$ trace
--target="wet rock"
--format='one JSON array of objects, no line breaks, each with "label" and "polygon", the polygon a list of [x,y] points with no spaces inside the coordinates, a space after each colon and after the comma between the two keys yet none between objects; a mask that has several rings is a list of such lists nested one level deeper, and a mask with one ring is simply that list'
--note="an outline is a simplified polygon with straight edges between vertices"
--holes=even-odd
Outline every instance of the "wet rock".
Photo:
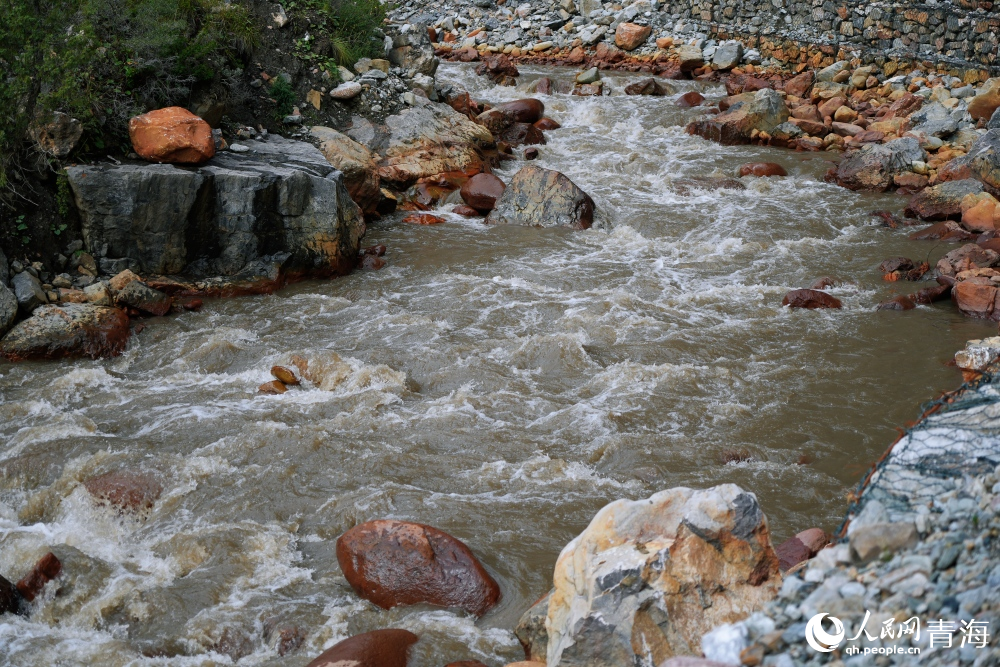
[{"label": "wet rock", "polygon": [[270,370],[272,376],[285,385],[290,386],[300,385],[300,381],[292,370],[283,366],[273,366]]},{"label": "wet rock", "polygon": [[969,149],[966,158],[969,168],[974,176],[993,189],[1000,189],[1000,129],[989,130],[989,131],[977,139]]},{"label": "wet rock", "polygon": [[215,145],[209,124],[194,114],[180,107],[168,107],[134,117],[129,121],[129,134],[133,148],[138,155],[146,160],[159,163],[200,164],[212,158],[215,153]]},{"label": "wet rock", "polygon": [[511,112],[515,121],[521,123],[534,123],[539,120],[544,116],[544,105],[541,101],[531,98],[527,98],[499,104],[496,108],[502,109]]},{"label": "wet rock", "polygon": [[368,254],[360,256],[358,266],[361,269],[370,271],[379,270],[386,266],[386,262],[380,257]]},{"label": "wet rock", "polygon": [[542,77],[532,82],[528,87],[528,92],[533,94],[537,93],[538,94],[548,95],[552,94],[554,87],[553,81],[548,77]]},{"label": "wet rock", "polygon": [[909,271],[915,267],[915,263],[911,259],[904,257],[895,257],[884,260],[878,267],[879,271],[885,274],[902,271]]},{"label": "wet rock", "polygon": [[356,635],[340,642],[324,652],[305,667],[406,667],[410,648],[419,638],[409,631],[398,629],[382,629]]},{"label": "wet rock", "polygon": [[279,395],[287,392],[287,386],[279,380],[273,380],[261,384],[258,388],[258,393],[274,395]]},{"label": "wet rock", "polygon": [[642,45],[650,37],[651,29],[649,26],[643,26],[632,23],[624,22],[617,26],[614,37],[616,46],[626,51],[631,51]]},{"label": "wet rock", "polygon": [[593,84],[600,80],[600,73],[597,67],[592,67],[578,74],[575,78],[576,83],[581,84]]},{"label": "wet rock", "polygon": [[0,615],[11,613],[19,615],[26,615],[28,610],[26,601],[17,589],[15,585],[0,575]]},{"label": "wet rock", "polygon": [[594,201],[568,178],[559,172],[532,166],[524,166],[512,179],[486,220],[487,224],[514,224],[541,227],[568,227],[574,229],[588,229],[593,223]]},{"label": "wet rock", "polygon": [[711,191],[720,190],[745,190],[746,186],[739,179],[731,177],[713,177],[709,176],[701,177],[696,176],[684,178],[674,180],[672,184],[675,190],[678,194],[686,196],[691,194],[696,190],[707,190]]},{"label": "wet rock", "polygon": [[945,221],[930,226],[910,234],[909,238],[912,240],[941,240],[962,241],[975,239],[976,235],[962,228],[958,223],[951,221]]},{"label": "wet rock", "polygon": [[983,185],[978,181],[971,179],[944,182],[925,189],[911,198],[905,210],[906,215],[918,217],[924,220],[960,219],[962,215],[962,201],[968,194],[983,192]]},{"label": "wet rock", "polygon": [[480,114],[474,119],[477,124],[481,125],[491,132],[495,137],[500,135],[512,125],[516,122],[514,113],[508,110],[499,108],[492,108]]},{"label": "wet rock", "polygon": [[739,177],[750,176],[760,177],[781,176],[788,176],[787,171],[779,164],[767,162],[756,162],[752,163],[745,163],[739,167],[738,171]]},{"label": "wet rock", "polygon": [[174,299],[162,292],[151,288],[141,281],[136,280],[128,283],[125,288],[119,291],[116,297],[116,304],[120,307],[131,307],[154,316],[162,316],[170,311]]},{"label": "wet rock", "polygon": [[16,585],[17,590],[26,601],[31,602],[39,595],[46,584],[60,575],[62,571],[62,564],[53,553],[49,552],[42,557],[34,566],[31,571],[22,578]]},{"label": "wet rock", "polygon": [[432,214],[424,213],[416,213],[407,216],[402,219],[402,222],[410,224],[427,225],[441,224],[447,221],[443,218]]},{"label": "wet rock", "polygon": [[785,82],[784,91],[789,95],[801,98],[805,97],[812,85],[813,79],[813,74],[811,70],[807,70]]},{"label": "wet rock", "polygon": [[0,283],[0,339],[13,326],[17,318],[18,310],[18,301],[14,293],[4,285]]},{"label": "wet rock", "polygon": [[377,164],[372,153],[364,146],[345,135],[330,128],[314,125],[310,130],[311,136],[319,142],[319,149],[330,164],[344,174],[344,183],[351,198],[366,214],[375,213],[380,199],[380,181]]},{"label": "wet rock", "polygon": [[29,135],[37,148],[42,152],[57,159],[61,159],[67,157],[77,145],[83,134],[83,124],[78,120],[62,112],[57,111],[46,117],[36,118],[29,128]]},{"label": "wet rock", "polygon": [[636,95],[663,96],[672,94],[676,91],[670,85],[655,78],[652,77],[627,85],[624,90],[626,95]]},{"label": "wet rock", "polygon": [[970,101],[968,107],[968,112],[972,117],[973,120],[988,120],[1000,105],[1000,79],[996,78],[991,78],[981,87],[976,95]]},{"label": "wet rock", "polygon": [[909,171],[913,162],[926,159],[926,154],[920,147],[918,142],[912,138],[902,138],[883,144],[868,144],[844,158],[836,168],[834,179],[838,184],[849,189],[869,191],[885,191],[892,183],[893,176],[898,173]]},{"label": "wet rock", "polygon": [[924,288],[910,295],[909,297],[915,304],[927,304],[946,299],[950,296],[952,288],[951,286],[940,285],[938,286]]},{"label": "wet rock", "polygon": [[198,169],[182,169],[169,165],[103,165],[69,167],[67,174],[82,221],[82,233],[88,248],[107,247],[107,256],[132,258],[138,272],[165,275],[177,274],[196,261],[201,275],[236,276],[282,255],[281,271],[291,274],[319,276],[342,275],[353,269],[364,223],[357,205],[351,200],[341,176],[314,145],[272,135],[264,142],[244,140],[248,153],[222,152]]},{"label": "wet rock", "polygon": [[727,145],[747,143],[752,139],[755,131],[769,133],[776,127],[789,119],[789,112],[781,96],[775,90],[765,89],[755,92],[752,100],[731,107],[713,118],[696,120],[688,126],[687,132]]},{"label": "wet rock", "polygon": [[912,523],[877,523],[857,527],[850,535],[850,550],[853,561],[860,563],[867,563],[879,557],[885,552],[894,552],[914,545],[918,539],[917,531]]},{"label": "wet rock", "polygon": [[346,579],[360,596],[385,609],[401,605],[422,604],[461,608],[479,617],[494,606],[500,598],[500,589],[466,545],[436,528],[420,524],[388,520],[375,520],[354,527],[337,540],[337,558]]},{"label": "wet rock", "polygon": [[579,96],[601,96],[603,93],[603,81],[599,81],[592,84],[577,84],[572,91],[572,95]]},{"label": "wet rock", "polygon": [[705,99],[704,96],[696,91],[690,91],[683,94],[675,100],[675,105],[682,107],[691,107],[700,106]]},{"label": "wet rock", "polygon": [[119,513],[132,512],[144,512],[150,510],[162,493],[163,487],[158,477],[148,472],[129,470],[109,472],[86,480],[83,485],[95,499],[116,509]]},{"label": "wet rock", "polygon": [[910,296],[900,295],[882,302],[877,305],[877,310],[893,310],[904,311],[916,308],[916,304]]},{"label": "wet rock", "polygon": [[464,172],[470,175],[488,170],[482,151],[494,145],[494,139],[490,131],[443,104],[430,103],[423,106],[410,108],[385,120],[390,133],[379,167],[379,174],[382,179],[405,187],[419,179],[447,172]]},{"label": "wet rock", "polygon": [[539,154],[538,148],[530,147],[524,150],[523,156],[525,160],[533,160],[538,158]]},{"label": "wet rock", "polygon": [[966,316],[981,319],[1000,319],[1000,311],[997,307],[998,290],[996,285],[987,280],[984,282],[974,279],[958,282],[952,289],[952,297],[960,311]]},{"label": "wet rock", "polygon": [[842,307],[841,302],[834,297],[822,291],[811,289],[798,289],[790,291],[786,294],[782,301],[782,306],[788,306],[792,308],[822,309],[829,308],[837,309]]},{"label": "wet rock", "polygon": [[69,304],[61,306],[50,305],[39,307],[31,317],[14,326],[0,342],[0,355],[12,361],[35,359],[87,356],[91,358],[112,357],[121,354],[124,350],[129,336],[128,317],[123,310],[86,304]]},{"label": "wet rock", "polygon": [[838,282],[835,278],[831,277],[822,277],[813,282],[809,289],[818,290],[822,290],[831,287],[835,286]]},{"label": "wet rock", "polygon": [[774,597],[781,582],[778,559],[770,545],[767,522],[754,495],[728,484],[700,491],[677,487],[640,501],[619,500],[601,509],[584,532],[564,548],[555,565],[554,586],[546,623],[549,632],[547,664],[563,667],[615,667],[650,660],[655,665],[674,655],[700,653],[701,636],[716,625],[741,619]]},{"label": "wet rock", "polygon": [[19,311],[23,317],[28,317],[39,307],[48,301],[47,297],[38,278],[26,271],[14,275],[12,282],[13,291],[17,301]]},{"label": "wet rock", "polygon": [[995,230],[1000,222],[1000,206],[995,198],[987,192],[968,193],[961,203],[961,215],[962,225],[971,231],[988,232]]},{"label": "wet rock", "polygon": [[452,213],[453,213],[467,217],[481,217],[482,215],[475,209],[465,204],[456,206],[452,209]]},{"label": "wet rock", "polygon": [[499,139],[512,147],[524,145],[534,145],[545,144],[546,140],[542,131],[537,128],[533,125],[528,123],[514,123],[500,134]]},{"label": "wet rock", "polygon": [[963,246],[946,254],[938,261],[936,268],[941,275],[953,277],[964,271],[996,266],[1000,261],[1000,254],[988,249],[983,248],[976,244],[972,243]]},{"label": "wet rock", "polygon": [[471,207],[481,213],[485,214],[493,210],[497,201],[502,195],[506,187],[500,179],[492,174],[481,173],[471,177],[461,188],[460,193],[463,200]]},{"label": "wet rock", "polygon": [[562,126],[560,124],[552,119],[548,118],[541,118],[533,124],[537,129],[545,131],[558,129]]},{"label": "wet rock", "polygon": [[485,57],[482,61],[476,68],[476,75],[485,76],[498,85],[511,86],[516,85],[516,77],[520,75],[517,68],[507,56],[502,54]]},{"label": "wet rock", "polygon": [[306,631],[299,626],[288,624],[280,624],[270,618],[265,624],[264,638],[267,643],[271,644],[280,657],[294,653],[300,648],[307,638]]},{"label": "wet rock", "polygon": [[551,590],[527,610],[521,617],[514,631],[516,637],[524,649],[526,660],[544,663],[547,655],[548,635],[545,626],[551,595]]}]

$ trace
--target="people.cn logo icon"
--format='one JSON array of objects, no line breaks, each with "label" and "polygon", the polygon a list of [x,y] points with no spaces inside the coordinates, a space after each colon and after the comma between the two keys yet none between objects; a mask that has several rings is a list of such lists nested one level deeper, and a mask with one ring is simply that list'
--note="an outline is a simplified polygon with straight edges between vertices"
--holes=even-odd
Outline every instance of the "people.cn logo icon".
[{"label": "people.cn logo icon", "polygon": [[821,652],[831,652],[837,648],[843,640],[845,636],[844,626],[838,618],[831,616],[829,618],[833,625],[834,632],[829,633],[822,627],[822,620],[829,614],[821,613],[812,617],[808,622],[805,629],[805,637],[808,644],[815,650]]}]

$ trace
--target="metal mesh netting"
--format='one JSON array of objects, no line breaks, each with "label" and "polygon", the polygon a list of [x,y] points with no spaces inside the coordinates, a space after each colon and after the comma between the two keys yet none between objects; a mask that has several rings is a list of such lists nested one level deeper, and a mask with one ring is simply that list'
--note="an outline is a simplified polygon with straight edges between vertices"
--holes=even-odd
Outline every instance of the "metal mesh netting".
[{"label": "metal mesh netting", "polygon": [[996,362],[979,378],[925,405],[921,418],[904,432],[862,481],[853,495],[847,516],[839,532],[842,536],[849,532],[849,525],[912,520],[915,514],[926,513],[935,500],[952,491],[961,488],[966,477],[982,475],[993,470],[1000,462],[1000,362]]}]

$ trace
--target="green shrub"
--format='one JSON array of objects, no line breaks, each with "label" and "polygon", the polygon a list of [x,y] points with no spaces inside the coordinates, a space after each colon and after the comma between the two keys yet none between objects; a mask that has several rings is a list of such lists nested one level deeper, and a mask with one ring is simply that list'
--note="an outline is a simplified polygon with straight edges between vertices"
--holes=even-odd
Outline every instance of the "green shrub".
[{"label": "green shrub", "polygon": [[296,96],[294,91],[289,82],[284,78],[280,76],[273,81],[270,87],[270,93],[271,97],[276,103],[276,116],[280,119],[290,114],[293,110]]},{"label": "green shrub", "polygon": [[378,58],[383,56],[383,46],[382,39],[376,36],[376,29],[380,28],[386,15],[387,8],[378,0],[331,0],[330,8],[333,19],[333,41],[335,54],[339,55],[337,64],[352,65],[362,57]]}]

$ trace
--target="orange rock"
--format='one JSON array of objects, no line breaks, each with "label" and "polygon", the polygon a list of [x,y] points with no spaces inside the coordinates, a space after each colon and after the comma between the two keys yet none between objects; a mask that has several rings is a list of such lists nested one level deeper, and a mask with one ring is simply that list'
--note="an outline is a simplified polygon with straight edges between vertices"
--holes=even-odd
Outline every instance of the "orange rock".
[{"label": "orange rock", "polygon": [[135,152],[142,158],[153,162],[166,163],[199,164],[213,157],[216,152],[210,126],[201,118],[181,107],[168,107],[134,117],[129,121],[129,134]]},{"label": "orange rock", "polygon": [[428,225],[440,224],[446,222],[445,219],[435,215],[424,213],[415,213],[407,216],[403,218],[402,222],[413,224]]},{"label": "orange rock", "polygon": [[285,384],[278,380],[274,380],[260,385],[259,390],[260,393],[269,394],[284,394],[287,390]]},{"label": "orange rock", "polygon": [[59,576],[62,571],[62,564],[55,555],[49,552],[38,561],[30,572],[16,584],[17,591],[29,602],[33,601],[40,592],[47,582]]},{"label": "orange rock", "polygon": [[271,368],[271,374],[279,381],[285,385],[299,385],[300,381],[291,369],[281,366],[275,366]]},{"label": "orange rock", "polygon": [[986,232],[994,230],[1000,222],[1000,208],[998,208],[998,202],[993,196],[986,192],[972,193],[965,196],[961,203],[963,226],[972,231]]},{"label": "orange rock", "polygon": [[739,176],[743,177],[746,176],[766,177],[773,176],[788,176],[787,171],[779,164],[767,162],[754,162],[742,164],[739,168]]},{"label": "orange rock", "polygon": [[406,667],[410,648],[418,639],[417,635],[403,629],[381,629],[353,636],[338,643],[323,653],[306,666],[310,667]]},{"label": "orange rock", "polygon": [[615,32],[615,41],[616,45],[624,50],[629,51],[636,49],[644,43],[651,33],[651,28],[648,26],[641,26],[636,24],[624,22],[618,25]]},{"label": "orange rock", "polygon": [[97,500],[115,507],[120,512],[132,512],[149,510],[163,491],[162,484],[156,476],[145,472],[122,470],[111,472],[88,479],[84,483],[85,488]]},{"label": "orange rock", "polygon": [[656,44],[657,48],[662,49],[666,49],[673,45],[673,37],[661,37],[656,40]]}]

